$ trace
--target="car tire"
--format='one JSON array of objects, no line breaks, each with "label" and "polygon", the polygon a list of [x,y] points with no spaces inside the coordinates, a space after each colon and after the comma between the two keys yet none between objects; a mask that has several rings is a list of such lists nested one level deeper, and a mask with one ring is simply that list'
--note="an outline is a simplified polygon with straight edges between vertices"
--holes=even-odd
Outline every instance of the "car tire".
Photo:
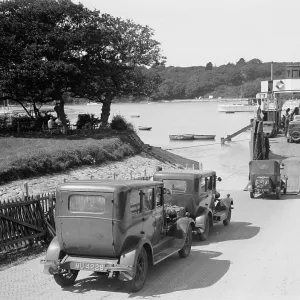
[{"label": "car tire", "polygon": [[250,192],[250,198],[253,199],[255,195],[254,192]]},{"label": "car tire", "polygon": [[281,198],[281,191],[279,190],[280,191],[276,191],[276,199],[280,200]]},{"label": "car tire", "polygon": [[223,219],[223,224],[224,226],[228,226],[230,224],[231,218],[231,208],[229,208],[227,217],[224,221]]},{"label": "car tire", "polygon": [[127,282],[126,281],[127,289],[131,292],[136,292],[140,291],[143,287],[145,283],[148,269],[148,259],[146,251],[144,247],[143,247],[138,255],[137,260],[135,267],[135,271],[134,273],[135,275],[133,279]]},{"label": "car tire", "polygon": [[287,143],[290,143],[290,141],[291,140],[287,139]]},{"label": "car tire", "polygon": [[210,218],[208,214],[205,221],[205,228],[203,233],[199,233],[198,235],[198,239],[201,241],[206,241],[208,237],[210,229]]},{"label": "car tire", "polygon": [[60,287],[65,287],[73,285],[78,275],[79,271],[77,270],[66,270],[66,272],[61,273],[53,275],[54,279],[58,285],[62,286]]},{"label": "car tire", "polygon": [[179,257],[182,258],[186,258],[190,254],[192,242],[192,228],[189,224],[189,226],[186,237],[184,245],[180,251],[178,251]]}]

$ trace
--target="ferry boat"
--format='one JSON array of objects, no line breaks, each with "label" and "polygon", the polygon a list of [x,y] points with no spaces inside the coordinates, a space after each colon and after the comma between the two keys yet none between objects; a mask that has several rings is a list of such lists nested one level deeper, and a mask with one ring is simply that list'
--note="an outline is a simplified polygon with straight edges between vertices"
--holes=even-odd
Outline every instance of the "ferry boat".
[{"label": "ferry boat", "polygon": [[255,99],[249,99],[245,102],[246,101],[241,101],[237,103],[229,103],[223,104],[225,103],[218,104],[218,108],[219,112],[224,112],[228,113],[233,112],[254,112],[254,114],[257,110],[257,106],[254,100]]}]

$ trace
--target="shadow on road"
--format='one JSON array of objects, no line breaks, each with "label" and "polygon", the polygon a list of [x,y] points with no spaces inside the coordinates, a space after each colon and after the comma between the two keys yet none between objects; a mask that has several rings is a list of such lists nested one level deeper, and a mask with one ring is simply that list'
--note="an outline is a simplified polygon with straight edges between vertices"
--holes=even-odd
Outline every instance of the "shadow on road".
[{"label": "shadow on road", "polygon": [[204,242],[194,242],[194,245],[209,245],[209,244],[222,242],[234,240],[239,240],[250,239],[257,235],[260,231],[260,227],[255,226],[251,226],[252,224],[253,223],[245,222],[232,222],[227,226],[225,226],[221,224],[217,224],[212,228],[211,229],[209,235],[208,240]]},{"label": "shadow on road", "polygon": [[297,193],[289,194],[285,194],[287,195],[282,194],[281,197],[281,199],[276,199],[276,195],[274,193],[272,194],[263,194],[255,196],[252,200],[258,200],[275,201],[282,201],[295,200],[299,199],[299,195],[295,194]]},{"label": "shadow on road", "polygon": [[[223,253],[210,251],[192,250],[189,256],[184,259],[180,259],[178,255],[174,255],[155,266],[149,268],[145,285],[141,291],[130,295],[131,298],[138,297],[149,297],[179,291],[203,288],[213,285],[223,277],[229,269],[231,261],[215,259]],[[124,283],[119,281],[116,279],[109,279],[105,276],[96,276],[92,273],[89,277],[76,281],[73,287],[64,288],[65,291],[82,294],[93,290],[115,292],[128,293]]]}]

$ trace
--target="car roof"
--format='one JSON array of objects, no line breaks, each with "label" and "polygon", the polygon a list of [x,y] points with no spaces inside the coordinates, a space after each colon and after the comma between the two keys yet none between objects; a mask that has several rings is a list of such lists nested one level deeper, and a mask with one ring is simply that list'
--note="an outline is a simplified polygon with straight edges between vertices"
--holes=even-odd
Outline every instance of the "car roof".
[{"label": "car roof", "polygon": [[134,189],[138,189],[156,186],[162,186],[162,182],[157,181],[143,180],[117,180],[109,179],[99,180],[96,179],[92,180],[78,180],[74,181],[66,182],[62,184],[58,187],[59,190],[63,190],[86,191],[96,191],[109,192],[124,191]]},{"label": "car roof", "polygon": [[185,169],[169,169],[171,170],[166,170],[160,171],[155,173],[154,176],[170,176],[174,175],[186,177],[190,176],[197,177],[201,176],[204,177],[208,175],[215,175],[216,173],[215,171],[209,170],[203,170]]}]

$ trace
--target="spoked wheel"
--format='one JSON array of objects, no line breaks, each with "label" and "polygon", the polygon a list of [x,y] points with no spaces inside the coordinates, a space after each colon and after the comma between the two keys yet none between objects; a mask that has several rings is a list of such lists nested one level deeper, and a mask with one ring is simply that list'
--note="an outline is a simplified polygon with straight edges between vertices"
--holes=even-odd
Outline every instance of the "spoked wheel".
[{"label": "spoked wheel", "polygon": [[191,250],[192,240],[192,229],[190,225],[189,227],[186,236],[185,242],[183,247],[178,253],[181,258],[185,258],[185,257],[189,256]]},{"label": "spoked wheel", "polygon": [[231,220],[231,208],[229,208],[227,218],[224,220],[223,221],[224,226],[230,225],[229,224]]},{"label": "spoked wheel", "polygon": [[253,193],[255,192],[250,192],[250,198],[252,198],[253,199],[255,194]]},{"label": "spoked wheel", "polygon": [[135,267],[135,274],[134,278],[130,281],[126,282],[127,286],[127,287],[130,291],[131,292],[137,292],[143,288],[146,278],[148,267],[148,259],[147,254],[144,248],[142,248],[140,253],[139,253]]},{"label": "spoked wheel", "polygon": [[72,285],[75,281],[78,275],[79,270],[66,270],[63,272],[58,274],[54,274],[54,278],[57,284],[61,286],[62,287],[64,287]]},{"label": "spoked wheel", "polygon": [[205,228],[203,233],[199,233],[198,236],[199,240],[202,241],[203,241],[207,240],[210,228],[210,219],[209,215],[207,215],[205,223]]}]

